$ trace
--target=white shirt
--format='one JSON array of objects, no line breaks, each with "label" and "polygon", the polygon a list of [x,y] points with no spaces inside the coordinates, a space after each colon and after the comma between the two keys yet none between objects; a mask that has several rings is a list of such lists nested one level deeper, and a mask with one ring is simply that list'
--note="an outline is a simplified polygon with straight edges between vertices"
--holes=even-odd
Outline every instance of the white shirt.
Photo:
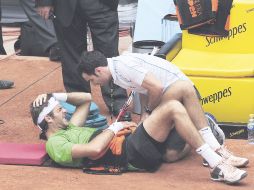
[{"label": "white shirt", "polygon": [[174,65],[168,61],[151,55],[145,54],[132,53],[128,53],[118,56],[119,57],[108,58],[108,67],[112,75],[115,84],[125,89],[130,89],[143,94],[147,94],[147,90],[141,86],[145,77],[148,72],[152,73],[158,80],[160,80],[164,87],[164,90],[172,84],[178,80],[185,80],[190,81],[187,76]]}]

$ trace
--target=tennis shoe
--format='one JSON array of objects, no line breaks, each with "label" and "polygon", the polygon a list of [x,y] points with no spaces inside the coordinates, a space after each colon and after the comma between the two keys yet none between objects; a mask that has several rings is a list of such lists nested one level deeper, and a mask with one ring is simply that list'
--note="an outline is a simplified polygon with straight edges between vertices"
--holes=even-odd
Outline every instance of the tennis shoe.
[{"label": "tennis shoe", "polygon": [[0,89],[6,89],[11,88],[14,84],[12,81],[4,80],[0,80]]},{"label": "tennis shoe", "polygon": [[237,168],[223,161],[222,162],[218,164],[215,168],[211,169],[210,173],[211,177],[212,180],[216,181],[220,181],[224,182],[228,184],[234,184],[239,182],[244,178],[247,176],[247,172],[243,170]]},{"label": "tennis shoe", "polygon": [[220,149],[216,151],[223,159],[225,162],[233,166],[238,167],[245,167],[249,162],[250,161],[246,158],[236,156],[225,147],[227,146],[221,146],[221,148]]},{"label": "tennis shoe", "polygon": [[219,126],[215,118],[212,114],[206,112],[205,115],[206,118],[209,126],[210,127],[213,134],[221,146],[222,145],[223,145],[225,141],[225,135],[223,131]]}]

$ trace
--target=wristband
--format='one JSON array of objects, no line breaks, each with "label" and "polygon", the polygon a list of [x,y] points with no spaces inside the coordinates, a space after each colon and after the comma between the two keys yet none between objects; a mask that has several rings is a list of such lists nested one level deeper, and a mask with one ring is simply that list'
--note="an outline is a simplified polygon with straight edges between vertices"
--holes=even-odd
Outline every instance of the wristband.
[{"label": "wristband", "polygon": [[66,102],[67,100],[67,93],[53,93],[52,95],[56,100],[61,101],[62,101]]},{"label": "wristband", "polygon": [[118,131],[122,130],[124,127],[124,125],[120,122],[116,122],[112,124],[106,129],[112,130],[111,131],[116,135]]}]

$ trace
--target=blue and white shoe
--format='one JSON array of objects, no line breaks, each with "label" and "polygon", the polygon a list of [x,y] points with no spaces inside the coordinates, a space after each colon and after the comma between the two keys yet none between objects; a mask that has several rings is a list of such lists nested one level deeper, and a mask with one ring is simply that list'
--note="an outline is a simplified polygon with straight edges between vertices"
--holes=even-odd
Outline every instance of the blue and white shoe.
[{"label": "blue and white shoe", "polygon": [[[207,117],[208,124],[211,128],[212,132],[219,143],[221,145],[223,145],[225,141],[225,135],[223,131],[218,125],[217,121],[213,115],[209,113],[206,112],[205,115],[206,119]],[[204,158],[203,162],[203,166],[207,167],[209,166],[207,161]]]},{"label": "blue and white shoe", "polygon": [[247,172],[243,170],[237,168],[227,163],[222,161],[221,163],[220,163],[214,168],[210,170],[211,179],[215,181],[220,181],[224,182],[228,184],[234,184],[238,183],[247,176]]},{"label": "blue and white shoe", "polygon": [[210,126],[213,133],[220,145],[223,145],[225,141],[225,135],[223,131],[219,126],[215,118],[212,114],[206,112],[205,115],[207,119],[208,123],[209,127]]}]

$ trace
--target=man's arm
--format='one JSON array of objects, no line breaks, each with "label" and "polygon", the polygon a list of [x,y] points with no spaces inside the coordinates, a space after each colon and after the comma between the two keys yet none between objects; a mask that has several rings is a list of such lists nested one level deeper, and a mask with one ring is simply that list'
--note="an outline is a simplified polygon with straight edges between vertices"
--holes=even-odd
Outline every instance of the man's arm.
[{"label": "man's arm", "polygon": [[110,142],[113,138],[117,132],[124,128],[124,125],[121,123],[120,122],[116,122],[109,126],[109,127],[87,144],[77,144],[73,145],[72,150],[72,158],[83,158],[85,157],[96,160],[97,159],[104,155],[107,150],[108,146]]},{"label": "man's arm", "polygon": [[141,112],[140,118],[140,122],[143,122],[149,115],[149,114],[145,112],[145,107],[147,104],[148,97],[144,94],[141,94],[140,92],[139,96],[140,100]]},{"label": "man's arm", "polygon": [[[74,92],[70,93],[67,93],[67,102],[71,104],[76,106],[76,109],[72,116],[70,120],[70,123],[74,124],[74,125],[79,127],[83,127],[86,121],[87,117],[89,113],[90,105],[92,98],[90,93],[78,92]],[[54,93],[53,94],[54,96]]]},{"label": "man's arm", "polygon": [[77,144],[73,145],[72,150],[72,157],[73,159],[78,158],[84,158],[84,157],[95,160],[104,154],[107,150],[108,146],[110,142],[113,138],[114,137],[114,133],[113,132],[109,130],[106,130],[104,131],[87,144]]},{"label": "man's arm", "polygon": [[42,16],[42,18],[47,19],[49,18],[50,14],[50,12],[53,12],[53,0],[35,0],[35,6],[37,9],[38,14]]},{"label": "man's arm", "polygon": [[147,90],[147,103],[146,107],[150,109],[151,111],[157,107],[161,100],[161,98],[163,94],[163,90],[164,88],[162,84],[153,74],[148,72],[147,74],[146,74],[141,86]]}]

